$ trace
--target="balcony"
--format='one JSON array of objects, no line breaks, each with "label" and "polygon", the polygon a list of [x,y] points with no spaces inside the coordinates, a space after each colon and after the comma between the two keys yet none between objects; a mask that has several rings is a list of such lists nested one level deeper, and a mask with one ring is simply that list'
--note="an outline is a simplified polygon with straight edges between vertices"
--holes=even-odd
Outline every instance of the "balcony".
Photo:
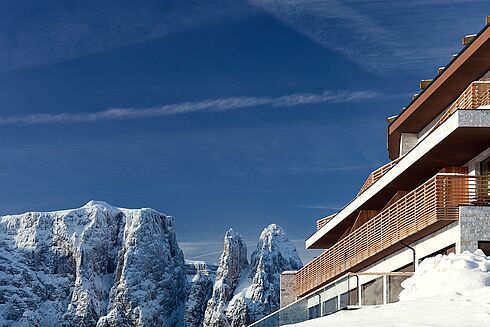
[{"label": "balcony", "polygon": [[295,287],[297,296],[301,297],[305,295],[344,273],[358,270],[377,260],[382,256],[394,252],[400,248],[399,241],[413,242],[432,232],[459,219],[459,205],[490,205],[490,176],[470,176],[464,173],[464,168],[447,168],[442,171],[383,210],[377,215],[341,239],[318,257],[299,270],[295,277]]},{"label": "balcony", "polygon": [[487,25],[468,46],[465,47],[445,68],[420,95],[411,101],[407,106],[390,125],[388,129],[388,147],[390,159],[394,159],[398,158],[401,133],[417,133],[431,122],[436,117],[455,101],[460,94],[467,88],[470,83],[478,79],[490,70],[490,62],[488,59],[490,56],[490,25]]},{"label": "balcony", "polygon": [[[452,114],[458,110],[467,110],[476,109],[487,106],[490,106],[490,81],[486,80],[472,82],[458,98],[447,108],[445,112],[436,123],[432,129],[433,130],[446,121]],[[401,157],[388,163],[377,169],[370,174],[358,193],[358,196],[378,180],[394,166],[398,163]]]},{"label": "balcony", "polygon": [[[490,143],[490,80],[480,80],[471,82],[456,98],[434,122],[430,124],[430,129],[423,132],[416,145],[403,156],[372,172],[356,196],[325,225],[323,219],[317,226],[322,226],[306,239],[306,247],[310,249],[325,249],[330,247],[338,241],[346,229],[353,225],[361,210],[383,210],[387,200],[392,198],[398,191],[410,191],[424,182],[446,166],[459,166],[463,165],[486,149]],[[421,133],[420,129],[406,132]]]}]

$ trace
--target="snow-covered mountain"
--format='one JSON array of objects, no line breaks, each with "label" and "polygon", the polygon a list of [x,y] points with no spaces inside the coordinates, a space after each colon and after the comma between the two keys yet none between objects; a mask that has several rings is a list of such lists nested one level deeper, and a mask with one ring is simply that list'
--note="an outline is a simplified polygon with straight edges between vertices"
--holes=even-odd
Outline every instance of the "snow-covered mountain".
[{"label": "snow-covered mountain", "polygon": [[271,225],[262,232],[256,250],[252,253],[250,265],[247,259],[247,248],[241,237],[231,229],[225,235],[223,252],[218,267],[201,262],[184,262],[183,252],[177,244],[174,219],[152,209],[131,209],[117,208],[101,201],[91,201],[81,208],[50,212],[34,212],[0,217],[0,326],[67,326],[128,327],[185,325],[197,327],[206,326],[244,326],[279,308],[279,276],[282,271],[298,269],[302,265],[294,247],[279,226]]},{"label": "snow-covered mountain", "polygon": [[104,202],[91,201],[81,208],[54,212],[36,212],[0,217],[0,325],[36,326],[171,326],[183,321],[187,286],[183,253],[177,244],[173,218],[149,209],[125,209],[113,207]]},{"label": "snow-covered mountain", "polygon": [[[245,326],[265,316],[279,308],[280,280],[280,274],[287,270],[296,270],[302,267],[302,263],[293,244],[288,239],[282,228],[275,224],[270,224],[261,234],[257,246],[251,257],[251,265],[242,259],[246,249],[240,236],[230,230],[225,236],[225,248],[221,258],[212,298],[208,304],[205,320],[205,326],[215,327],[220,326]],[[233,276],[227,279],[219,278],[219,271],[223,272],[221,276]],[[229,250],[230,244],[235,244],[234,251]],[[241,261],[240,265],[229,265]],[[239,257],[233,259],[233,253]],[[230,238],[235,242],[229,243]],[[232,273],[229,272],[232,266]]]}]

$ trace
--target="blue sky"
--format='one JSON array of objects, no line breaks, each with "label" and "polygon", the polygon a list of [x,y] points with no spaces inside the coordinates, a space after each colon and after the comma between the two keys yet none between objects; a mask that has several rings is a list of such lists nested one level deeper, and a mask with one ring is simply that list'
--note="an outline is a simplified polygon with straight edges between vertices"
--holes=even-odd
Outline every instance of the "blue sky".
[{"label": "blue sky", "polygon": [[[418,87],[418,80],[431,77],[461,49],[460,37],[480,31],[490,7],[487,1],[351,1],[314,0],[182,1],[77,1],[0,1],[0,214],[79,207],[93,198],[124,207],[151,207],[176,217],[178,238],[188,257],[216,262],[225,230],[232,227],[243,235],[248,244],[254,244],[261,230],[272,221],[281,225],[301,249],[303,240],[313,232],[315,220],[341,208],[355,195],[370,171],[388,161],[386,150],[386,117],[398,113]],[[302,253],[306,260],[316,253]]]}]

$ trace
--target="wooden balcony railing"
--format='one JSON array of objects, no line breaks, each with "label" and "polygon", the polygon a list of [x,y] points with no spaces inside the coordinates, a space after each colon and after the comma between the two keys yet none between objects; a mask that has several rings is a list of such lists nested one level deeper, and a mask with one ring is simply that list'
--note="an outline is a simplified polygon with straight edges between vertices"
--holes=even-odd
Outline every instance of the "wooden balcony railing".
[{"label": "wooden balcony railing", "polygon": [[[460,110],[478,109],[479,107],[486,106],[490,106],[490,80],[486,79],[472,82],[462,94],[458,98],[458,99],[451,104],[437,122],[432,129],[436,128],[449,118],[455,111]],[[397,163],[402,158],[398,158],[377,169],[370,174],[358,193],[358,196],[364,192],[364,191],[378,180]]]},{"label": "wooden balcony railing", "polygon": [[316,221],[316,225],[317,229],[318,230],[328,223],[336,214],[333,214],[326,217],[320,219]]},{"label": "wooden balcony railing", "polygon": [[435,176],[382,211],[331,247],[296,273],[295,287],[297,296],[302,296],[317,288],[366,260],[417,233],[440,221],[456,221],[459,217],[459,205],[490,205],[490,176],[469,176],[464,174],[446,173],[440,173]]},{"label": "wooden balcony railing", "polygon": [[388,171],[394,166],[396,165],[401,158],[398,158],[388,163],[377,169],[370,174],[358,193],[358,196],[364,192],[364,191],[378,180]]},{"label": "wooden balcony railing", "polygon": [[490,81],[487,80],[483,81],[476,81],[471,83],[463,93],[459,96],[457,100],[450,105],[446,111],[435,125],[434,128],[436,128],[449,118],[456,110],[461,109],[467,110],[468,109],[476,109],[482,106],[490,105]]}]

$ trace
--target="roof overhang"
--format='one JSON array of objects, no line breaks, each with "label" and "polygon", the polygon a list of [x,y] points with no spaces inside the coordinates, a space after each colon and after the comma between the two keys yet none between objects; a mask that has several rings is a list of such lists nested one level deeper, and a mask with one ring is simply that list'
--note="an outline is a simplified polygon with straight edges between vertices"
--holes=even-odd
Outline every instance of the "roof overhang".
[{"label": "roof overhang", "polygon": [[306,248],[315,249],[326,249],[333,245],[348,227],[352,225],[360,210],[381,210],[396,192],[401,190],[410,191],[432,177],[444,167],[453,166],[461,166],[482,152],[490,146],[490,110],[458,110],[444,122],[423,139],[392,168],[375,183],[346,206],[328,223],[317,231],[306,240]]},{"label": "roof overhang", "polygon": [[467,87],[472,82],[480,78],[490,70],[490,29],[488,24],[477,36],[477,37],[462,50],[457,57],[453,59],[443,72],[436,77],[433,82],[416,97],[388,127],[388,150],[390,159],[395,160],[399,155],[400,137],[401,133],[418,133],[454,101]]}]

